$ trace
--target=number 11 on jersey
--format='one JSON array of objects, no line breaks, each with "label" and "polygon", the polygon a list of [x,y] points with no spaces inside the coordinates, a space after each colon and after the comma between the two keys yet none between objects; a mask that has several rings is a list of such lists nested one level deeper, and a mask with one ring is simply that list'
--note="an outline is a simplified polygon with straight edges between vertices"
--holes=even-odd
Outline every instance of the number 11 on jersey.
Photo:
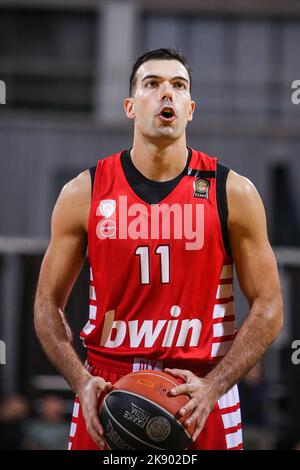
[{"label": "number 11 on jersey", "polygon": [[[135,255],[139,256],[140,274],[141,284],[150,284],[151,270],[151,264],[150,259],[149,246],[138,247],[135,251]],[[161,284],[170,284],[170,249],[169,245],[159,245],[155,250],[155,254],[160,257],[160,266]]]}]

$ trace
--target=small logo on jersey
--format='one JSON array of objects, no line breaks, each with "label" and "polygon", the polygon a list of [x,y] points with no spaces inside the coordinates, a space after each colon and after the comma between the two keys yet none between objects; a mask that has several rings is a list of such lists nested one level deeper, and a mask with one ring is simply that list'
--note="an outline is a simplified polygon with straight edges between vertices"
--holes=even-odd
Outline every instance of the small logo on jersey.
[{"label": "small logo on jersey", "polygon": [[196,197],[208,199],[209,188],[210,184],[209,181],[208,181],[204,179],[197,179],[193,181],[194,188],[194,192],[193,196]]},{"label": "small logo on jersey", "polygon": [[112,199],[105,199],[107,200],[102,200],[99,205],[99,209],[101,214],[105,217],[107,218],[112,216],[114,214],[116,207],[116,201]]},{"label": "small logo on jersey", "polygon": [[115,235],[116,231],[116,225],[114,221],[109,220],[105,220],[100,223],[100,231],[101,235],[105,238],[109,238]]}]

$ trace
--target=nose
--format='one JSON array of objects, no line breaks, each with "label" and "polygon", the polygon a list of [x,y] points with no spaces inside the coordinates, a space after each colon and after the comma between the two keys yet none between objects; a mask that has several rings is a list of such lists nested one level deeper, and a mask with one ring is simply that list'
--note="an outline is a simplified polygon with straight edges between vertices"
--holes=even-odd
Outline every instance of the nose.
[{"label": "nose", "polygon": [[172,86],[168,81],[164,81],[162,84],[161,92],[161,96],[162,100],[168,99],[172,101],[172,97],[173,91]]}]

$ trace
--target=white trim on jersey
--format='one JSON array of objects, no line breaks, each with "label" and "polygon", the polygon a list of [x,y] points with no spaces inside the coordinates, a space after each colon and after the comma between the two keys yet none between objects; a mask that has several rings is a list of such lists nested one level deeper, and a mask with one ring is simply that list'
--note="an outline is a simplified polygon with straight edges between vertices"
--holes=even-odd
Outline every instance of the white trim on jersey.
[{"label": "white trim on jersey", "polygon": [[229,322],[215,323],[213,326],[213,336],[214,338],[218,337],[227,336],[233,335],[235,332],[235,322],[233,321],[227,321]]},{"label": "white trim on jersey", "polygon": [[[225,432],[225,436],[227,448],[230,449],[237,447],[243,443],[242,432],[241,428],[232,432],[226,432],[226,430],[231,430],[237,426],[241,425],[241,415],[239,397],[238,389],[237,385],[235,385],[225,393],[218,401],[218,406],[222,413],[221,415]],[[229,409],[233,407],[238,407],[233,411]]]},{"label": "white trim on jersey", "polygon": [[73,438],[75,435],[77,428],[77,421],[79,414],[80,403],[79,402],[77,396],[76,397],[74,403],[72,417],[71,425],[70,429],[68,449],[69,450],[73,449],[72,448],[72,444]]},{"label": "white trim on jersey", "polygon": [[213,319],[222,318],[226,316],[230,316],[235,314],[234,307],[234,302],[230,302],[222,304],[217,304],[214,306],[213,315]]},{"label": "white trim on jersey", "polygon": [[75,401],[73,411],[73,415],[71,415],[75,418],[78,418],[79,412],[79,404],[80,403],[76,402]]},{"label": "white trim on jersey", "polygon": [[77,424],[73,422],[71,422],[70,437],[74,437],[75,436],[76,428],[77,428]]},{"label": "white trim on jersey", "polygon": [[221,279],[228,279],[233,278],[233,265],[231,264],[227,264],[229,265],[223,265],[223,266],[221,274]]},{"label": "white trim on jersey", "polygon": [[240,409],[236,410],[236,411],[228,413],[222,415],[223,424],[225,429],[234,427],[241,423],[241,413]]},{"label": "white trim on jersey", "polygon": [[222,356],[226,354],[230,348],[233,342],[233,340],[229,341],[227,341],[215,343],[212,344],[211,352],[211,356],[214,357]]},{"label": "white trim on jersey", "polygon": [[90,284],[89,289],[89,296],[90,300],[96,300],[96,295],[94,286],[91,286]]},{"label": "white trim on jersey", "polygon": [[235,406],[240,403],[239,402],[239,397],[237,385],[235,385],[230,389],[218,400],[218,404],[220,409],[224,409],[230,407]]},{"label": "white trim on jersey", "polygon": [[226,434],[226,440],[227,448],[230,449],[236,447],[241,444],[242,444],[243,441],[242,436],[242,431],[243,430],[239,429],[238,430],[232,433]]},{"label": "white trim on jersey", "polygon": [[219,285],[217,290],[216,299],[223,299],[228,298],[232,296],[232,283],[228,284],[223,284]]},{"label": "white trim on jersey", "polygon": [[97,306],[93,305],[89,305],[89,319],[92,320],[96,320],[97,312]]},{"label": "white trim on jersey", "polygon": [[83,330],[83,332],[87,335],[89,335],[96,327],[96,325],[92,325],[89,320],[84,327]]}]

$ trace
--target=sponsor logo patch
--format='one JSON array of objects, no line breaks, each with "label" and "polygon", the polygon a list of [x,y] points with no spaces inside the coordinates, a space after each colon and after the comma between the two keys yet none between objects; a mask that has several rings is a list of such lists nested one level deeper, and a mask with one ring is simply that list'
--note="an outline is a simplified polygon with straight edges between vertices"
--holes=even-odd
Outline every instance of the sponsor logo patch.
[{"label": "sponsor logo patch", "polygon": [[193,196],[195,197],[208,199],[210,183],[207,180],[203,179],[195,179],[193,183],[194,188],[194,192]]},{"label": "sponsor logo patch", "polygon": [[102,200],[99,205],[99,210],[101,214],[102,215],[107,218],[111,217],[114,213],[116,209],[116,201],[112,199],[105,199],[107,200]]}]

